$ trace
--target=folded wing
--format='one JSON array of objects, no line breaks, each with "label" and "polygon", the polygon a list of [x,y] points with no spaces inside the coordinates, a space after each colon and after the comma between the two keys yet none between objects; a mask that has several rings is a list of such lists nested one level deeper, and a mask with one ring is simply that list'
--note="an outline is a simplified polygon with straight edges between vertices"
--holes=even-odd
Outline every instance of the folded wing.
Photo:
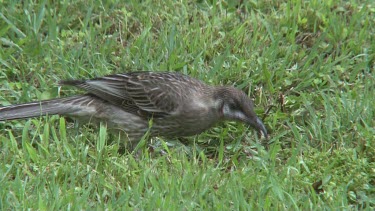
[{"label": "folded wing", "polygon": [[61,84],[77,86],[89,92],[89,93],[99,97],[120,107],[129,112],[136,113],[139,115],[158,117],[166,116],[177,111],[181,101],[186,100],[183,94],[184,90],[190,90],[194,84],[201,86],[201,82],[183,75],[174,73],[140,72],[131,72],[131,73],[111,75],[86,81],[63,81]]}]

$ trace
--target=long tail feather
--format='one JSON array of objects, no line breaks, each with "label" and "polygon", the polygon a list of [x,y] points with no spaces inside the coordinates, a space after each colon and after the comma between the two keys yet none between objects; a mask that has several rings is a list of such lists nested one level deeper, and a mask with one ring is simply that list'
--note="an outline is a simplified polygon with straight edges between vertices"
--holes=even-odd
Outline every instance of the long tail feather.
[{"label": "long tail feather", "polygon": [[4,107],[0,107],[0,121],[9,120],[21,119],[26,118],[37,117],[46,115],[50,115],[61,114],[61,115],[68,114],[72,114],[79,113],[83,109],[93,100],[92,96],[88,95],[79,95],[81,96],[76,96],[64,98],[61,98],[36,102],[14,105]]}]

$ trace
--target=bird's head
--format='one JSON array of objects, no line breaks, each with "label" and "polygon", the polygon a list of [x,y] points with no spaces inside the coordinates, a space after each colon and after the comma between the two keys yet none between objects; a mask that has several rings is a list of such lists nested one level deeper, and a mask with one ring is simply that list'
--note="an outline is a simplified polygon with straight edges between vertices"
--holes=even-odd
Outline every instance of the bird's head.
[{"label": "bird's head", "polygon": [[261,133],[267,138],[268,136],[267,131],[263,123],[255,113],[253,103],[251,99],[242,91],[239,90],[232,87],[219,87],[215,92],[214,97],[217,103],[217,107],[221,116],[225,120],[231,120],[240,121],[245,123],[249,125]]}]

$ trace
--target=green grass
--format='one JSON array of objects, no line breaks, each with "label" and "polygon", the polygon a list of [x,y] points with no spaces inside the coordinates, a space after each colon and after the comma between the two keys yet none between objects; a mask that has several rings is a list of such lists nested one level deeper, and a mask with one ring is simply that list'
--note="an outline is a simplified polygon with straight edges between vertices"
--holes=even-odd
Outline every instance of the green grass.
[{"label": "green grass", "polygon": [[280,210],[375,210],[375,204],[375,30],[375,4],[371,1],[300,1],[245,1],[241,4],[236,1],[126,1],[100,1],[0,1],[0,106],[70,95],[80,91],[64,87],[60,90],[56,85],[59,80],[73,78],[87,78],[136,70],[173,71],[185,73],[211,84],[232,85],[247,92],[255,101],[257,114],[265,118],[264,122],[272,134],[268,145],[258,139],[253,131],[238,123],[225,123],[187,141],[187,145],[168,148],[164,145],[154,148],[165,153],[151,153],[146,149],[138,159],[131,154],[118,154],[121,140],[108,134],[105,127],[76,127],[74,123],[57,116],[0,123],[0,210],[104,210]]}]

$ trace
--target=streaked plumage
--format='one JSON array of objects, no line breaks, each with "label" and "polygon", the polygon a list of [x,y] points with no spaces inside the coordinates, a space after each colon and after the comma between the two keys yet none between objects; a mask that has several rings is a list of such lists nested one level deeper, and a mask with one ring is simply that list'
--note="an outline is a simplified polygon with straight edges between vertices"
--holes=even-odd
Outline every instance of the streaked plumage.
[{"label": "streaked plumage", "polygon": [[267,132],[262,122],[253,111],[253,103],[245,93],[232,87],[214,86],[209,86],[198,80],[178,73],[162,72],[131,72],[122,74],[116,74],[94,79],[81,81],[77,80],[63,81],[59,84],[79,87],[87,91],[87,94],[17,105],[13,105],[5,107],[0,107],[0,121],[57,114],[86,119],[88,121],[98,120],[107,122],[111,128],[123,130],[128,134],[130,140],[139,140],[148,129],[148,122],[152,117],[153,123],[150,133],[151,136],[178,137],[196,135],[208,129],[218,122],[226,120],[235,120],[243,122],[253,127],[267,137]]}]

